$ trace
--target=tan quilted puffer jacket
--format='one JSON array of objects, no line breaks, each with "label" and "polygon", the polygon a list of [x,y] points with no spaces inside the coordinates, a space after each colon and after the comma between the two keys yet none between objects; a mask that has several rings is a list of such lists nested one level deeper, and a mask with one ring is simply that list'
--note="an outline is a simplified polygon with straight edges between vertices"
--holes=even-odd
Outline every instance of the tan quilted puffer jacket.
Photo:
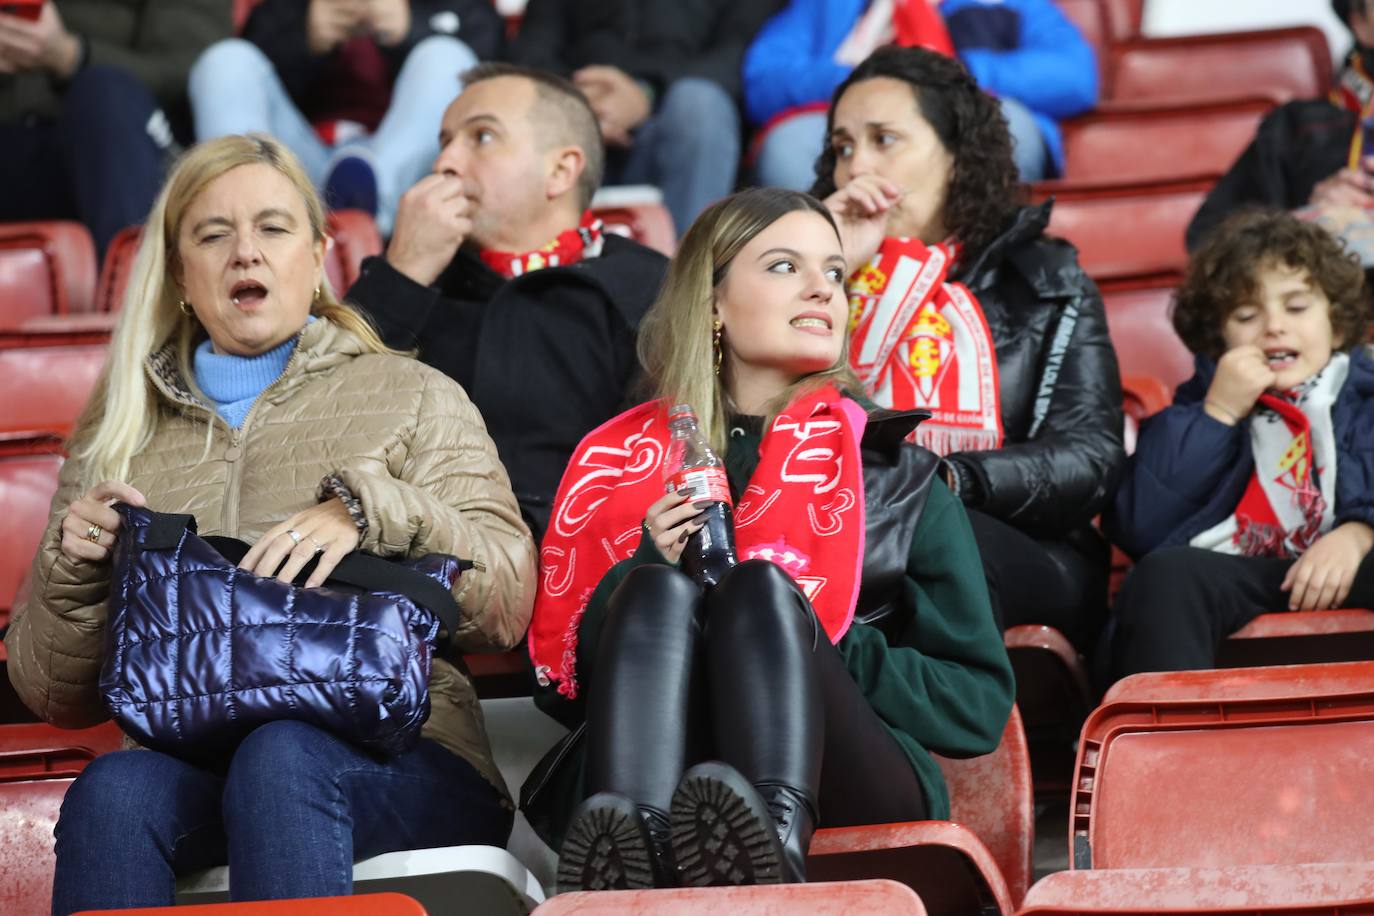
[{"label": "tan quilted puffer jacket", "polygon": [[[128,482],[144,494],[154,511],[194,514],[201,534],[227,535],[254,543],[267,529],[315,503],[317,487],[325,476],[337,473],[361,503],[369,525],[360,548],[387,556],[454,555],[477,564],[461,576],[454,592],[465,621],[454,639],[460,651],[507,650],[519,642],[530,619],[536,578],[535,548],[480,415],[457,383],[413,359],[365,352],[357,337],[324,319],[308,324],[281,377],[261,395],[237,432],[192,393],[169,347],[148,359],[147,370],[160,394],[157,433],[134,461]],[[108,564],[74,563],[60,554],[60,525],[69,504],[85,490],[79,460],[64,464],[45,535],[32,568],[32,591],[15,609],[6,640],[9,674],[21,698],[38,716],[61,727],[85,727],[109,718],[98,692],[109,581]],[[469,679],[453,665],[435,659],[430,684],[433,711],[422,732],[468,761],[509,800],[508,792],[493,761],[476,695]],[[206,422],[212,423],[207,455]]]}]

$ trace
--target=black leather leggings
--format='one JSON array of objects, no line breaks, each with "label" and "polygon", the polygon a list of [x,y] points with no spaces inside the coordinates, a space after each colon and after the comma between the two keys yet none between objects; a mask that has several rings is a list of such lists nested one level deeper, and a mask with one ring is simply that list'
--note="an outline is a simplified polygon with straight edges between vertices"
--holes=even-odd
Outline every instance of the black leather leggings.
[{"label": "black leather leggings", "polygon": [[812,608],[784,571],[772,563],[758,560],[739,564],[709,593],[671,566],[651,565],[635,568],[613,594],[592,667],[583,671],[587,692],[587,750],[585,791],[618,791],[637,803],[666,811],[684,769],[701,760],[718,759],[735,767],[754,784],[785,784],[817,802],[823,827],[925,819],[927,807],[908,757],[868,703],[820,627]]}]

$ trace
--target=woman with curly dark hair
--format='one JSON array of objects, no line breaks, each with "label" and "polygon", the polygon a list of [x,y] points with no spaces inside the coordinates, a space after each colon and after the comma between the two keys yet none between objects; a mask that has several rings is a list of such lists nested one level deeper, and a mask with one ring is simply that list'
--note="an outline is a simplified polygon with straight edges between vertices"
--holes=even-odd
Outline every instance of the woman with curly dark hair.
[{"label": "woman with curly dark hair", "polygon": [[1374,426],[1374,361],[1367,351],[1368,323],[1359,261],[1323,229],[1282,212],[1250,212],[1224,222],[1195,255],[1175,307],[1174,326],[1198,360],[1196,376],[1179,388],[1173,405],[1146,422],[1107,524],[1114,541],[1140,560],[1126,580],[1116,602],[1110,636],[1110,675],[1212,667],[1218,642],[1262,613],[1374,605]]},{"label": "woman with curly dark hair", "polygon": [[915,430],[915,441],[942,456],[941,474],[967,509],[982,553],[995,611],[1003,627],[1035,622],[1058,627],[1082,649],[1092,644],[1105,613],[1109,550],[1090,522],[1107,504],[1123,463],[1121,389],[1100,295],[1078,264],[1072,244],[1044,236],[1051,205],[1021,206],[1007,127],[995,101],[980,90],[961,63],[925,50],[887,47],[874,52],[837,88],[828,113],[828,146],[818,161],[815,194],[825,200],[841,227],[850,276],[851,363],[873,398],[884,407],[930,410],[932,417]]}]

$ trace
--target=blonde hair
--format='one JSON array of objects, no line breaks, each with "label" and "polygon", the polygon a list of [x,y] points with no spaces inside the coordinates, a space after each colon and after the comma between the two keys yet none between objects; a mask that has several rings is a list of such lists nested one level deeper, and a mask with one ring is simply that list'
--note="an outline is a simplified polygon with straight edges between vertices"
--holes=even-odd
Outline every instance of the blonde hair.
[{"label": "blonde hair", "polygon": [[[834,220],[823,204],[807,194],[778,188],[755,188],[733,194],[707,208],[688,229],[671,263],[660,294],[640,325],[637,353],[647,373],[654,397],[672,404],[691,404],[713,447],[722,452],[726,445],[726,424],[731,405],[721,380],[730,369],[727,355],[717,375],[713,342],[713,308],[717,290],[739,250],[779,218],[795,210],[821,214],[834,229]],[[801,377],[769,404],[769,420],[802,392],[829,382],[857,393],[863,390],[848,364],[848,336],[838,359],[830,368]]]},{"label": "blonde hair", "polygon": [[[204,332],[197,320],[180,309],[178,240],[185,211],[211,182],[232,169],[249,164],[266,164],[285,176],[302,196],[314,241],[326,240],[326,216],[322,203],[298,159],[277,140],[257,135],[234,135],[211,140],[191,148],[179,160],[157,198],[145,224],[103,370],[77,424],[73,453],[82,461],[85,483],[108,479],[127,480],[132,458],[145,448],[156,432],[158,414],[157,395],[144,367],[148,357],[172,342],[183,377],[192,383],[191,354]],[[338,299],[325,275],[310,312],[355,334],[368,352],[391,353],[364,316]]]}]

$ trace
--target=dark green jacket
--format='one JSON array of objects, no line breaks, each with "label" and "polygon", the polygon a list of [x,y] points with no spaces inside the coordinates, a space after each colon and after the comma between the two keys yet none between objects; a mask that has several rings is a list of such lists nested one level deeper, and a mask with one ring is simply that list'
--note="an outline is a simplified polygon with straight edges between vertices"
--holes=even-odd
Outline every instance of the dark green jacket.
[{"label": "dark green jacket", "polygon": [[[232,3],[227,0],[48,0],[54,3],[68,31],[84,39],[89,50],[86,64],[115,66],[126,70],[144,83],[172,118],[185,104],[188,74],[195,59],[208,45],[232,35]],[[12,76],[0,74],[0,122],[12,123],[29,114],[45,118],[57,117],[64,87],[46,73],[27,73]]]},{"label": "dark green jacket", "polygon": [[[942,482],[934,481],[910,548],[901,618],[891,641],[879,628],[855,622],[837,645],[851,675],[908,756],[920,783],[931,819],[949,817],[949,794],[932,752],[952,757],[969,757],[989,753],[998,745],[1014,699],[1014,681],[1001,636],[992,616],[982,563],[964,509]],[[545,790],[551,797],[527,813],[536,830],[556,849],[566,820],[582,797],[580,748],[572,748]],[[589,671],[584,654],[597,644],[611,593],[636,565],[665,561],[646,536],[634,556],[615,565],[596,587],[579,626],[579,670]],[[758,462],[758,436],[732,437],[725,459],[736,496],[746,485]],[[535,701],[546,713],[574,728],[583,720],[583,705],[548,688],[535,690]],[[525,796],[543,773],[541,765],[526,785]]]}]

